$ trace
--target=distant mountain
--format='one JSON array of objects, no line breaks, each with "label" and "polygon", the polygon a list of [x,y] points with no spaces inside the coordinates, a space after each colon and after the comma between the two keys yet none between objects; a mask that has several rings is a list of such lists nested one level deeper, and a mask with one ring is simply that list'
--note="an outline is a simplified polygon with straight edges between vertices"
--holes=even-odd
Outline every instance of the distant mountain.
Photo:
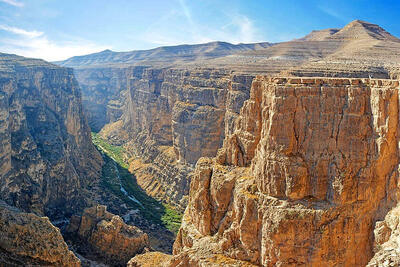
[{"label": "distant mountain", "polygon": [[225,42],[210,42],[210,43],[191,45],[168,46],[147,50],[141,50],[126,52],[116,52],[109,50],[105,50],[101,52],[82,56],[78,56],[70,58],[64,61],[54,62],[61,66],[80,68],[78,67],[97,66],[107,64],[146,64],[160,62],[166,63],[179,62],[186,62],[201,59],[217,58],[220,57],[234,54],[239,52],[263,49],[270,46],[272,44],[266,42],[249,44],[237,44],[237,45]]},{"label": "distant mountain", "polygon": [[306,75],[341,76],[349,76],[368,77],[368,72],[374,73],[373,77],[388,77],[388,69],[399,68],[400,60],[400,39],[392,35],[378,25],[356,19],[341,29],[327,29],[314,31],[302,38],[286,42],[278,43],[263,49],[248,51],[230,56],[213,59],[204,64],[232,68],[238,71],[245,72],[272,74],[281,72],[285,72],[286,75],[297,75],[302,76]]},{"label": "distant mountain", "polygon": [[313,31],[304,37],[290,41],[278,43],[232,44],[224,42],[213,42],[204,44],[161,47],[155,49],[126,52],[115,52],[108,50],[89,55],[73,57],[64,61],[55,63],[59,65],[76,68],[85,68],[135,65],[159,67],[181,66],[186,68],[195,67],[223,68],[246,73],[251,73],[296,75],[301,76],[308,75],[337,76],[378,77],[382,78],[392,76],[397,77],[400,67],[400,40],[378,25],[360,20],[354,20],[341,29],[333,28]]}]

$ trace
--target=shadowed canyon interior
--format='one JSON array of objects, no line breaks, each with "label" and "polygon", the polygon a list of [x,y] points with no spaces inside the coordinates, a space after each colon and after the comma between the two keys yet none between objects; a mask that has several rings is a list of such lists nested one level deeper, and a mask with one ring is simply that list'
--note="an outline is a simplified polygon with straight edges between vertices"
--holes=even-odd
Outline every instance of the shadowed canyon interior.
[{"label": "shadowed canyon interior", "polygon": [[280,43],[232,44],[222,42],[164,47],[148,50],[125,52],[106,51],[52,63],[0,53],[0,193],[0,265],[79,266],[374,266],[395,266],[400,264],[399,231],[399,108],[400,40],[377,25],[357,20],[342,28],[314,31],[302,38]]}]

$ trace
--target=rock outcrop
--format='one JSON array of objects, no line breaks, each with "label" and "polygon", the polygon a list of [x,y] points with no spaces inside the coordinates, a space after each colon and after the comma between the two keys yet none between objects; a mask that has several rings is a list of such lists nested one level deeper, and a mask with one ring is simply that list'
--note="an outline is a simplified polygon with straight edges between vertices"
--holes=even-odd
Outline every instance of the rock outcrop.
[{"label": "rock outcrop", "polygon": [[53,226],[47,217],[40,217],[31,213],[25,213],[14,207],[9,206],[4,202],[0,200],[0,266],[61,266],[76,267],[81,266],[80,260],[69,250],[67,245],[64,241],[59,229]]},{"label": "rock outcrop", "polygon": [[172,256],[158,252],[150,252],[138,255],[133,258],[128,262],[127,267],[155,267],[153,266],[162,267],[167,265]]},{"label": "rock outcrop", "polygon": [[400,236],[399,227],[400,209],[398,205],[385,216],[384,220],[376,222],[374,232],[374,249],[375,255],[370,261],[367,266],[400,266]]},{"label": "rock outcrop", "polygon": [[88,258],[100,259],[105,262],[117,266],[125,266],[130,259],[137,254],[145,252],[149,247],[148,236],[136,227],[125,224],[122,218],[107,211],[105,206],[98,205],[84,210],[81,217],[74,215],[66,229],[67,237],[73,239],[75,244],[80,244],[77,250]]},{"label": "rock outcrop", "polygon": [[0,131],[1,140],[0,151],[0,192],[1,198],[11,205],[19,207],[25,211],[29,211],[54,217],[71,214],[85,206],[86,196],[85,188],[94,180],[98,178],[100,174],[102,160],[99,154],[92,144],[89,128],[82,110],[80,90],[71,69],[62,68],[52,64],[39,60],[28,59],[14,55],[0,54],[0,118],[1,122]]},{"label": "rock outcrop", "polygon": [[[337,266],[365,266],[374,255],[372,240],[376,220],[383,220],[385,215],[398,202],[399,132],[399,82],[390,80],[308,78],[270,78],[258,76],[253,82],[249,99],[243,106],[233,132],[225,138],[224,145],[215,159],[202,158],[197,163],[191,184],[189,202],[174,247],[174,258],[169,262],[170,266],[219,266],[234,260],[234,265],[247,264],[269,266]],[[379,243],[389,240],[390,229],[396,228],[394,223],[383,228]]]}]

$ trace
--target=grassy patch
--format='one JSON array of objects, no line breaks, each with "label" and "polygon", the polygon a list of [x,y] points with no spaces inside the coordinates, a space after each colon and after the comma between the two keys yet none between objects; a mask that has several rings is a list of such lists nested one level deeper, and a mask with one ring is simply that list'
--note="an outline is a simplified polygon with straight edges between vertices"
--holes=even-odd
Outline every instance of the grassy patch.
[{"label": "grassy patch", "polygon": [[[182,218],[182,214],[168,204],[165,204],[147,195],[139,186],[136,182],[135,176],[128,171],[128,164],[125,156],[126,152],[123,147],[111,145],[104,140],[96,133],[92,133],[92,139],[95,146],[103,153],[105,163],[103,167],[102,180],[102,185],[122,200],[130,207],[139,209],[145,218],[153,223],[163,225],[172,232],[176,234],[179,229]],[[121,191],[120,184],[126,190],[129,196],[134,196],[141,204],[141,205],[131,199]]]},{"label": "grassy patch", "polygon": [[92,132],[92,141],[93,143],[97,148],[98,149],[103,152],[114,160],[120,165],[124,168],[128,168],[127,164],[124,159],[125,151],[124,147],[119,146],[115,146],[110,144],[101,138],[99,134]]}]

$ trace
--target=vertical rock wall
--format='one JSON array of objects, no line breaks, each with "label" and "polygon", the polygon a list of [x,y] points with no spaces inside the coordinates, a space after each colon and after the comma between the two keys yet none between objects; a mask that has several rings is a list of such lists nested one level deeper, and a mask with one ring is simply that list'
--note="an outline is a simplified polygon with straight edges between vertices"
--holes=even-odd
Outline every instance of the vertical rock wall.
[{"label": "vertical rock wall", "polygon": [[188,206],[174,248],[175,258],[170,262],[171,266],[180,266],[189,263],[193,266],[214,266],[233,259],[239,267],[241,261],[264,266],[336,266],[365,266],[373,255],[373,231],[377,220],[382,220],[387,211],[396,204],[398,192],[399,143],[399,82],[390,80],[301,78],[302,79],[268,78],[259,76],[253,82],[250,98],[244,105],[236,122],[234,132],[225,138],[224,145],[215,159],[201,159],[197,164],[192,180]]},{"label": "vertical rock wall", "polygon": [[39,60],[33,61],[15,56],[10,56],[11,60],[5,64],[8,68],[0,73],[0,120],[3,122],[0,127],[1,142],[0,147],[0,190],[1,198],[10,204],[21,208],[26,211],[32,211],[50,216],[72,213],[85,205],[85,187],[98,178],[101,167],[101,158],[91,142],[90,131],[82,110],[80,91],[71,69],[61,68]]},{"label": "vertical rock wall", "polygon": [[[222,69],[187,69],[130,67],[125,69],[127,84],[127,91],[120,94],[126,96],[123,100],[123,112],[120,120],[105,126],[101,132],[102,136],[117,144],[124,144],[136,159],[131,165],[131,170],[135,173],[139,185],[152,195],[183,208],[186,204],[185,197],[188,193],[191,174],[194,165],[198,159],[203,156],[213,157],[221,145],[226,133],[233,130],[233,121],[238,115],[241,106],[248,97],[253,75],[236,75]],[[87,69],[86,77],[94,76]],[[89,84],[90,78],[83,83]],[[76,70],[81,74],[84,70]],[[93,73],[100,71],[95,69]]]}]

